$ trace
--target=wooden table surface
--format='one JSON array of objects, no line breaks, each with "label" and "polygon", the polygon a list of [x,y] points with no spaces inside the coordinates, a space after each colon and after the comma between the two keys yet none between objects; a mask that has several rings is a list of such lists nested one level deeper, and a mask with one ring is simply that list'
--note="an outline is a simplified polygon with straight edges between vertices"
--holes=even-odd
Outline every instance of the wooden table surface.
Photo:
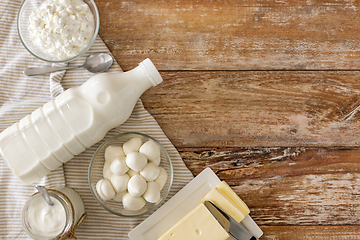
[{"label": "wooden table surface", "polygon": [[360,239],[360,114],[358,110],[360,103],[360,1],[340,0],[241,0],[182,1],[158,0],[95,0],[100,14],[100,35],[123,69],[129,70],[148,57],[155,63],[164,80],[162,84],[146,92],[141,98],[145,107],[155,118],[180,153],[189,169],[196,175],[206,167],[212,168],[221,179],[227,181],[251,209],[251,215],[264,231],[263,239]]}]

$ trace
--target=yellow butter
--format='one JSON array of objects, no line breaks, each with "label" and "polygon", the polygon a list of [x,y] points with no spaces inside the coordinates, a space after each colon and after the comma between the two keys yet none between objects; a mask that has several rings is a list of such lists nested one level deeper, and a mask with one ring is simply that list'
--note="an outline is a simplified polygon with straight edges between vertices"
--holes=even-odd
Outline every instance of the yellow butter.
[{"label": "yellow butter", "polygon": [[228,214],[238,222],[241,222],[245,217],[245,216],[235,205],[230,198],[229,198],[221,191],[217,188],[214,188],[203,198],[203,202],[207,200],[212,202]]},{"label": "yellow butter", "polygon": [[161,236],[158,240],[183,240],[187,239],[196,240],[224,240],[228,239],[229,235],[212,215],[208,210],[202,202],[189,213],[178,222],[171,228]]},{"label": "yellow butter", "polygon": [[250,209],[247,206],[240,198],[231,188],[225,181],[223,181],[215,187],[218,189],[228,197],[234,204],[245,216],[249,214],[250,213]]}]

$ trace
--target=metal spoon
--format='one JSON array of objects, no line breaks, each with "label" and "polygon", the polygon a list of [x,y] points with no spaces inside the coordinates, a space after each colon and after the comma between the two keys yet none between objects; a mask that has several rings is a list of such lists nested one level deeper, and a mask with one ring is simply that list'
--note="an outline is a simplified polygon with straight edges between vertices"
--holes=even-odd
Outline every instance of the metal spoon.
[{"label": "metal spoon", "polygon": [[38,75],[48,73],[64,70],[79,68],[84,68],[93,73],[97,73],[102,72],[110,68],[113,62],[113,59],[111,55],[106,53],[94,53],[96,54],[89,55],[83,65],[74,66],[60,67],[45,67],[27,68],[24,72],[25,75],[30,76]]},{"label": "metal spoon", "polygon": [[37,189],[44,199],[48,204],[48,205],[53,206],[54,204],[51,200],[49,195],[45,187],[40,185],[35,185],[36,190]]}]

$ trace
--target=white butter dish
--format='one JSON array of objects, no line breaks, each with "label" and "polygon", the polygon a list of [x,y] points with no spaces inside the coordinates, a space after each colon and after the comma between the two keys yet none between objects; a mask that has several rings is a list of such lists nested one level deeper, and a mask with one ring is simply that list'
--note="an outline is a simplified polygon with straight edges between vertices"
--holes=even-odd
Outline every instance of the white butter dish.
[{"label": "white butter dish", "polygon": [[[201,202],[205,195],[218,185],[221,181],[217,176],[210,168],[206,168],[168,201],[161,207],[136,227],[131,231],[129,232],[128,236],[133,240],[157,240],[159,237],[176,223]],[[262,231],[248,214],[241,223],[256,237],[259,238],[263,233]],[[233,239],[231,236],[229,240]]]}]

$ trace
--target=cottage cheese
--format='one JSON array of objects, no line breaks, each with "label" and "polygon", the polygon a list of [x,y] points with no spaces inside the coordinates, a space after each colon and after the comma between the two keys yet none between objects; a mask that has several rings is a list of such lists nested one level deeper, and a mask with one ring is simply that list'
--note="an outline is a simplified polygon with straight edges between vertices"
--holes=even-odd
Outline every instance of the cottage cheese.
[{"label": "cottage cheese", "polygon": [[29,18],[29,25],[28,29],[30,33],[30,37],[34,44],[44,52],[53,56],[60,60],[74,56],[80,52],[87,46],[93,35],[95,26],[94,21],[94,17],[88,5],[81,0],[46,0],[38,9],[32,12]]}]

